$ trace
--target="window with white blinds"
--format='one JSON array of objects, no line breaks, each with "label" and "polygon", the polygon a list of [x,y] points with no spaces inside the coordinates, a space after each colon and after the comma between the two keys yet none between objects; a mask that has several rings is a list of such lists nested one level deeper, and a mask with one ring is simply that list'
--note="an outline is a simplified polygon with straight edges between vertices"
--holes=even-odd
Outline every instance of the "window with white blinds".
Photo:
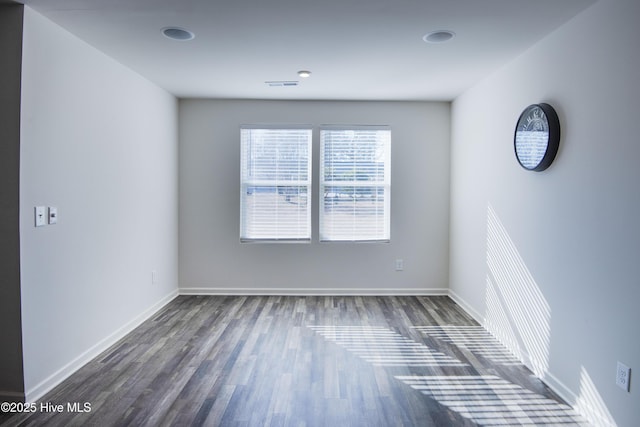
[{"label": "window with white blinds", "polygon": [[288,128],[284,129],[241,127],[241,228],[240,233],[241,241],[308,241],[311,237],[311,153],[312,133],[310,128]]},{"label": "window with white blinds", "polygon": [[339,128],[327,127],[321,129],[320,136],[321,151],[320,156],[320,241],[390,241],[390,155],[391,133],[389,127],[379,127]]}]

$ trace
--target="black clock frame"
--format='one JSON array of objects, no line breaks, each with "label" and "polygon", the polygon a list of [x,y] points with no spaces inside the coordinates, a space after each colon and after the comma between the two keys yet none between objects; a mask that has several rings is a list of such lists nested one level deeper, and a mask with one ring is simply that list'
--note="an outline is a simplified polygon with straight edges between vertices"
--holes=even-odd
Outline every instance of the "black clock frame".
[{"label": "black clock frame", "polygon": [[[523,110],[518,119],[514,133],[514,143],[513,141],[515,155],[521,167],[529,171],[545,171],[553,162],[559,149],[560,137],[560,124],[558,116],[555,110],[551,105],[544,103],[530,105]],[[525,116],[525,114],[533,107],[538,107],[542,110],[546,117],[549,128],[547,148],[543,157],[539,163],[533,168],[529,168],[523,165],[518,155],[516,147],[516,136],[522,120]]]}]

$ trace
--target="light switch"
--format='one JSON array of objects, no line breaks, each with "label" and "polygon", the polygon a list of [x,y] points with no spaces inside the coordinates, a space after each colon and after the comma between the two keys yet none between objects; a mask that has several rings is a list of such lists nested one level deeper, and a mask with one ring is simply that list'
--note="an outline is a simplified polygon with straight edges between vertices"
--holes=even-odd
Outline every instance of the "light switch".
[{"label": "light switch", "polygon": [[47,225],[46,224],[46,207],[42,206],[36,206],[35,209],[35,227],[39,227]]},{"label": "light switch", "polygon": [[48,222],[51,226],[51,224],[56,224],[58,216],[57,207],[49,207],[48,210]]}]

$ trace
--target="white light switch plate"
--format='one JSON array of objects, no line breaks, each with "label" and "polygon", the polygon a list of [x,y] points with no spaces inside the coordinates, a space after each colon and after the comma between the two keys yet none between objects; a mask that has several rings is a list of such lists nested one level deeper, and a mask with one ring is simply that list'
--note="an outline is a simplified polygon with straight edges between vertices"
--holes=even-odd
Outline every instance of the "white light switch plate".
[{"label": "white light switch plate", "polygon": [[57,222],[58,216],[57,207],[49,207],[48,210],[48,223],[51,224],[56,224]]},{"label": "white light switch plate", "polygon": [[47,219],[46,212],[46,207],[42,206],[36,206],[34,210],[35,212],[35,227],[39,227],[47,225],[46,224]]}]

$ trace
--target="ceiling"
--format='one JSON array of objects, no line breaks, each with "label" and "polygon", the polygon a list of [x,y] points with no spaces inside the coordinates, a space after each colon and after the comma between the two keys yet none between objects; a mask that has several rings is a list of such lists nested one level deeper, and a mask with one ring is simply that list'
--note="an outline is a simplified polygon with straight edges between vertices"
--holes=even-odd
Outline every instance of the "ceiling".
[{"label": "ceiling", "polygon": [[[260,99],[400,100],[451,100],[494,70],[505,64],[596,1],[590,0],[224,0],[22,0],[29,6],[87,42],[178,97]],[[177,41],[166,38],[160,31],[167,26],[181,27],[196,33],[192,41]],[[434,44],[423,41],[423,35],[436,30],[452,30],[456,36],[447,43]],[[265,81],[300,81],[297,87],[271,87]],[[297,76],[298,70],[310,70],[313,74],[305,80]]]}]

